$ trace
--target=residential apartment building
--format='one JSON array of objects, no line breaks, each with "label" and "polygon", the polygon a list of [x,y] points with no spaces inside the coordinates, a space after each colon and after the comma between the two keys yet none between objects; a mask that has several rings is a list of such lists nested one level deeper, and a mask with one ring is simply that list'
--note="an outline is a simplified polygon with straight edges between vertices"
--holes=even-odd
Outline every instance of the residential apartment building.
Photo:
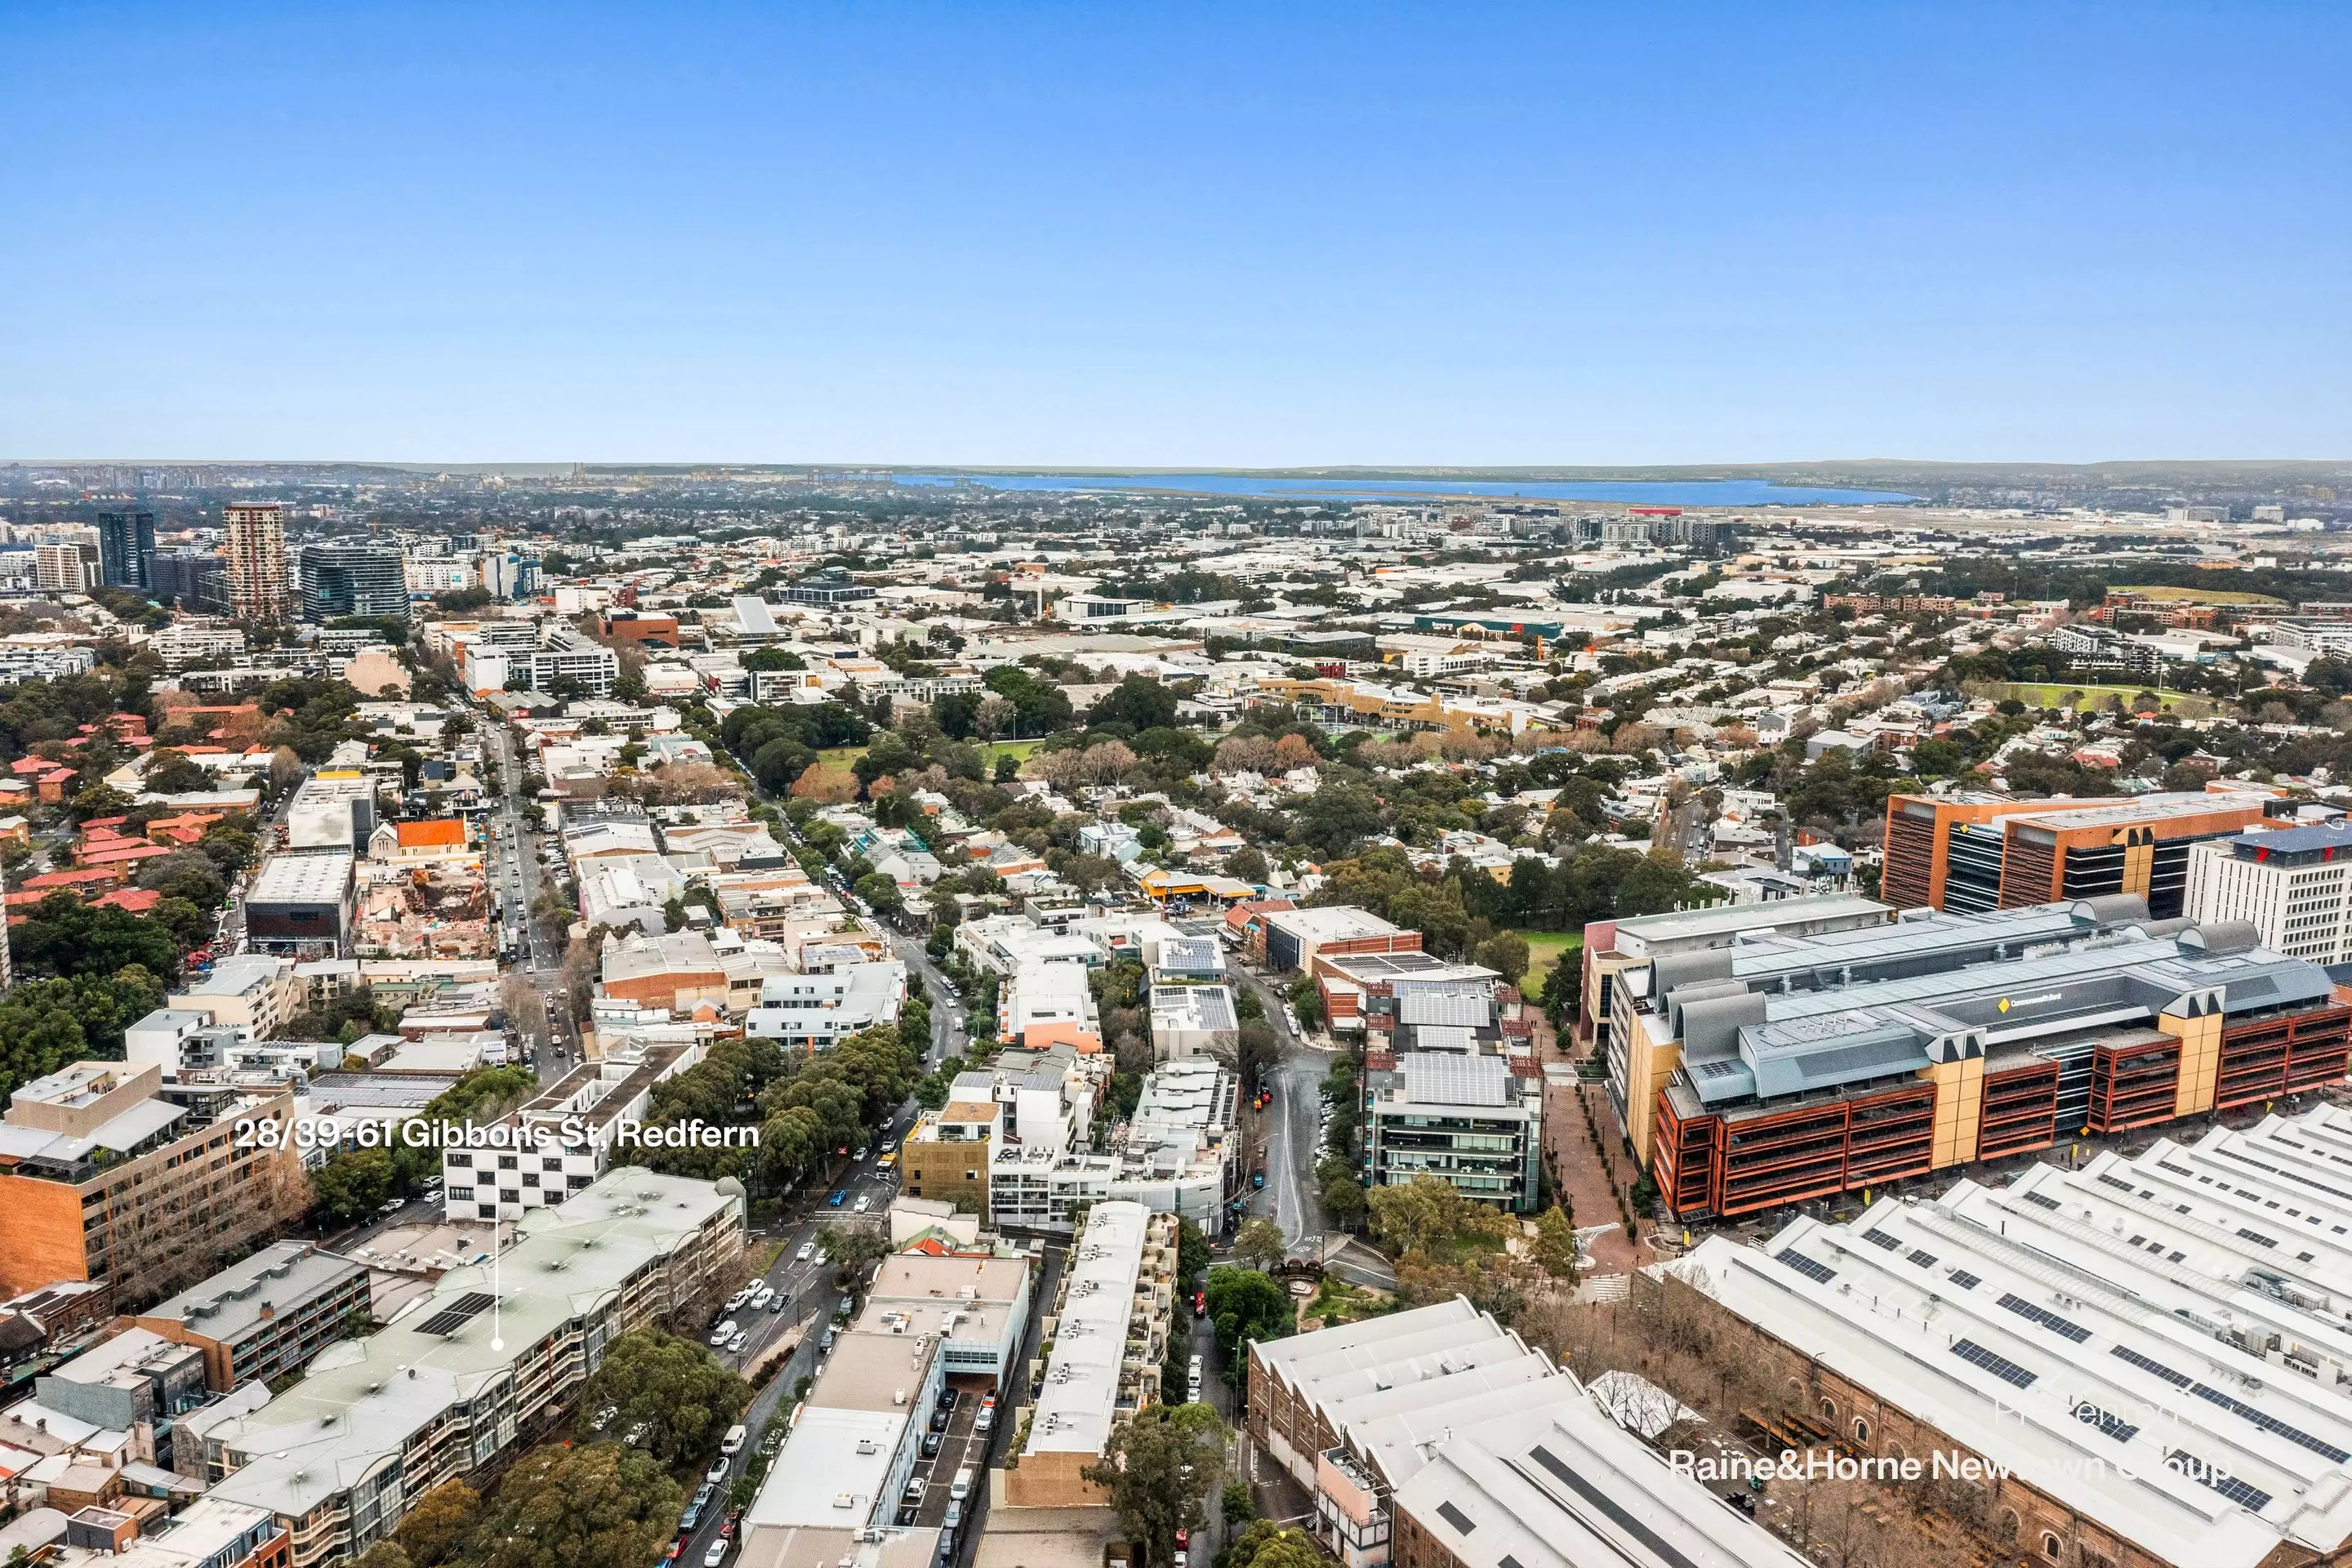
[{"label": "residential apartment building", "polygon": [[744,1016],[745,1037],[774,1039],[788,1050],[824,1050],[866,1029],[896,1024],[906,995],[906,971],[902,962],[841,963],[827,973],[770,974],[761,979],[759,1004]]},{"label": "residential apartment building", "polygon": [[1385,952],[1334,953],[1327,948],[1309,960],[1308,972],[1317,983],[1327,1028],[1337,1035],[1361,1034],[1368,1050],[1470,1050],[1496,1039],[1496,984],[1500,975],[1479,965],[1449,963],[1417,950]]},{"label": "residential apartment building", "polygon": [[2144,897],[2153,916],[2165,920],[2182,914],[2190,846],[2246,830],[2281,805],[2274,796],[2254,793],[2158,793],[2126,800],[2016,799],[1989,792],[1965,792],[1948,795],[1893,795],[1888,798],[1880,898],[1895,906],[1978,912],[2119,893]]},{"label": "residential apartment building", "polygon": [[1230,1203],[1239,1191],[1243,1168],[1238,1115],[1240,1087],[1238,1077],[1213,1058],[1191,1058],[1162,1063],[1147,1075],[1136,1108],[1114,1137],[1109,1152],[1113,1167],[1108,1193],[1112,1199],[1139,1202],[1156,1213],[1173,1213],[1196,1224],[1212,1239],[1225,1234]]},{"label": "residential apartment building", "polygon": [[515,1220],[527,1211],[554,1206],[592,1187],[610,1166],[615,1123],[646,1119],[655,1085],[701,1062],[706,1052],[698,1042],[654,1043],[618,1039],[607,1042],[604,1052],[545,1087],[502,1125],[520,1135],[506,1147],[443,1150],[444,1215],[450,1222]]},{"label": "residential apartment building", "polygon": [[267,1383],[301,1369],[324,1346],[342,1337],[352,1318],[370,1310],[368,1271],[362,1265],[309,1242],[283,1241],[273,1244],[171,1299],[131,1317],[131,1322],[173,1343],[195,1347],[203,1352],[205,1386],[223,1395],[252,1381]]},{"label": "residential apartment building", "polygon": [[662,1321],[730,1275],[744,1246],[742,1198],[719,1185],[622,1166],[561,1206],[529,1211],[517,1222],[514,1241],[495,1263],[456,1267],[435,1282],[431,1296],[375,1334],[358,1340],[257,1411],[216,1425],[206,1435],[207,1458],[227,1472],[210,1495],[268,1510],[292,1534],[291,1568],[349,1561],[394,1531],[416,1500],[443,1482],[480,1474],[551,1428],[615,1338]]},{"label": "residential apartment building", "polygon": [[[63,1280],[108,1280],[122,1306],[151,1298],[272,1236],[308,1205],[310,1194],[286,1126],[294,1112],[290,1089],[243,1092],[230,1086],[183,1086],[166,1096],[159,1066],[83,1061],[17,1088],[0,1123],[0,1283],[14,1294]],[[280,1146],[247,1146],[234,1135],[238,1122],[278,1124]]]},{"label": "residential apartment building", "polygon": [[280,1038],[285,1022],[306,1008],[304,988],[293,959],[262,954],[238,954],[218,961],[211,973],[190,980],[188,990],[166,997],[169,1011],[207,1014],[212,1024],[240,1028],[257,1040]]},{"label": "residential apartment building", "polygon": [[902,1142],[900,1151],[901,1189],[907,1196],[952,1203],[960,1211],[978,1214],[985,1224],[990,1218],[989,1202],[992,1162],[1002,1114],[992,1096],[961,1097],[965,1073],[957,1079],[957,1089],[940,1110],[924,1114]]},{"label": "residential apartment building", "polygon": [[2079,1171],[2035,1163],[2004,1187],[1961,1180],[1930,1199],[1882,1198],[1844,1226],[1800,1217],[1757,1247],[1714,1236],[1668,1268],[1711,1307],[1710,1334],[1787,1392],[1780,1401],[1858,1458],[1945,1454],[1986,1463],[1985,1514],[2005,1556],[2035,1563],[2227,1568],[2337,1562],[2352,1542],[2352,1493],[2342,1484],[2352,1445],[2352,1339],[2345,1316],[2352,1259],[2352,1208],[2339,1174],[2352,1160],[2352,1114],[2326,1105],[2295,1117],[2272,1115],[2247,1131],[2209,1128],[2191,1144],[2161,1138],[2137,1157],[2102,1151]]},{"label": "residential apartment building", "polygon": [[[616,653],[562,622],[550,622],[542,627],[539,644],[529,651],[527,663],[530,689],[540,693],[554,693],[563,682],[575,683],[583,696],[600,699],[611,698],[620,671]],[[509,668],[509,676],[527,668],[519,657]]]},{"label": "residential apartment building", "polygon": [[81,594],[100,585],[100,570],[96,545],[75,542],[43,542],[35,547],[35,586],[43,593]]},{"label": "residential apartment building", "polygon": [[2080,1132],[2112,1133],[2308,1092],[2344,1077],[2352,1016],[2321,966],[2258,949],[2246,928],[2150,921],[2141,900],[2120,896],[1980,915],[1920,913],[1896,925],[1656,960],[1641,977],[1622,972],[1612,1060],[1623,1059],[1633,1086],[1659,1081],[1646,1163],[1671,1210],[1685,1217],[1738,1215],[2047,1147]]},{"label": "residential apartment building", "polygon": [[272,625],[288,619],[291,605],[288,555],[281,506],[274,503],[231,504],[223,509],[226,538],[224,552],[231,612],[239,620]]},{"label": "residential apartment building", "polygon": [[1003,1477],[1003,1500],[1011,1507],[1080,1507],[1104,1503],[1108,1494],[1080,1472],[1099,1461],[1117,1424],[1158,1400],[1169,1339],[1179,1329],[1176,1313],[1177,1224],[1173,1215],[1153,1214],[1139,1203],[1105,1200],[1093,1205],[1071,1248],[1053,1314],[1056,1325],[1050,1356],[1028,1417],[1027,1441]]},{"label": "residential apartment building", "polygon": [[227,615],[233,612],[226,562],[215,552],[186,549],[155,551],[149,560],[149,594],[159,601],[192,612],[208,615]]},{"label": "residential apartment building", "polygon": [[1398,1054],[1390,1068],[1376,1065],[1387,1058],[1368,1057],[1362,1085],[1363,1180],[1367,1187],[1406,1184],[1423,1174],[1438,1175],[1465,1195],[1513,1213],[1531,1213],[1537,1208],[1543,1114],[1542,1079],[1532,1072],[1517,1073],[1506,1057],[1424,1049]]},{"label": "residential apartment building", "polygon": [[85,1509],[68,1521],[66,1537],[37,1560],[47,1568],[291,1568],[291,1535],[267,1510],[207,1496],[166,1519],[140,1521],[126,1512],[106,1508]]},{"label": "residential apartment building", "polygon": [[2352,960],[2352,822],[2341,821],[2248,833],[2200,842],[2190,851],[2186,902],[2189,918],[2203,923],[2243,922],[2251,926],[2263,948],[2326,966]]}]

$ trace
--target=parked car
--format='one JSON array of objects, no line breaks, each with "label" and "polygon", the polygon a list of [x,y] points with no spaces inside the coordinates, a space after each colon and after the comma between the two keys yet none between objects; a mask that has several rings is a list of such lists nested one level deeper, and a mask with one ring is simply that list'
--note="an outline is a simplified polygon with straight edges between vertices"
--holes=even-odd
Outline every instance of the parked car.
[{"label": "parked car", "polygon": [[730,1319],[723,1321],[712,1331],[708,1342],[712,1348],[721,1347],[734,1335],[738,1328],[737,1322]]},{"label": "parked car", "polygon": [[919,1504],[928,1489],[928,1482],[923,1477],[915,1477],[908,1480],[903,1492],[904,1500],[910,1503]]},{"label": "parked car", "polygon": [[703,1559],[705,1568],[719,1568],[732,1544],[726,1537],[721,1537],[714,1542]]},{"label": "parked car", "polygon": [[730,1466],[729,1458],[724,1454],[715,1461],[706,1474],[705,1480],[706,1484],[715,1487],[719,1484],[724,1482],[728,1477]]},{"label": "parked car", "polygon": [[[730,1428],[723,1437],[719,1450],[722,1457],[730,1457],[740,1452],[748,1439],[748,1426],[738,1423]],[[1195,1357],[1196,1371],[1199,1358]]]},{"label": "parked car", "polygon": [[921,1439],[920,1457],[927,1460],[936,1458],[943,1444],[943,1434],[935,1430],[925,1434]]}]

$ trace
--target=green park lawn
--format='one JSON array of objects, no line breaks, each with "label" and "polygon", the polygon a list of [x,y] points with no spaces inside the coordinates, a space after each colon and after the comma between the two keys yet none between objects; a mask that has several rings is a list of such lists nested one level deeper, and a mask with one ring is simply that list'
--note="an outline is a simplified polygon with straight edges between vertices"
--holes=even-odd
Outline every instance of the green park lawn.
[{"label": "green park lawn", "polygon": [[1528,942],[1530,956],[1529,969],[1522,983],[1522,994],[1531,997],[1539,994],[1550,970],[1569,952],[1580,951],[1583,940],[1581,932],[1546,932],[1519,930],[1516,932]]},{"label": "green park lawn", "polygon": [[996,757],[1000,754],[1010,754],[1024,765],[1031,754],[1045,742],[1041,740],[983,742],[979,745],[983,770],[992,775]]}]

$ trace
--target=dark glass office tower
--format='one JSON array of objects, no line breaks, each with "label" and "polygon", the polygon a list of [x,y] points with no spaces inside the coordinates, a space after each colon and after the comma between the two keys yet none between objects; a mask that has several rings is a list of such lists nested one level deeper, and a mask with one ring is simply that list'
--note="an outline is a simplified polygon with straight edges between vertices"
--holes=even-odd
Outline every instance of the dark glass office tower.
[{"label": "dark glass office tower", "polygon": [[153,513],[142,510],[101,512],[99,521],[101,581],[105,585],[152,590],[152,564],[156,550]]},{"label": "dark glass office tower", "polygon": [[347,616],[388,616],[405,620],[410,611],[403,553],[398,548],[356,539],[303,545],[299,560],[300,593],[303,620],[313,623]]}]

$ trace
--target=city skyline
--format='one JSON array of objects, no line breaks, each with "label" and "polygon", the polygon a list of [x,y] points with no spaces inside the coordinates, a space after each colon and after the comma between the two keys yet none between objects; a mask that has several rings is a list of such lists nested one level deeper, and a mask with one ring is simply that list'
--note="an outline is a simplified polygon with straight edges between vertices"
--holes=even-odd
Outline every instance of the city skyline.
[{"label": "city skyline", "polygon": [[0,112],[26,232],[0,267],[13,342],[0,416],[16,456],[138,449],[180,458],[352,458],[1110,467],[1761,463],[1838,456],[1996,460],[2331,458],[2347,421],[2334,372],[2352,337],[2335,261],[2347,237],[2352,118],[2336,93],[2352,27],[2321,8],[1973,9],[1964,17],[1801,6],[1677,14],[1387,11],[1095,15],[1044,7],[770,16],[724,5],[649,19],[520,10],[463,17],[387,5],[319,15],[244,5],[188,19],[19,7],[0,23],[24,87]]}]

